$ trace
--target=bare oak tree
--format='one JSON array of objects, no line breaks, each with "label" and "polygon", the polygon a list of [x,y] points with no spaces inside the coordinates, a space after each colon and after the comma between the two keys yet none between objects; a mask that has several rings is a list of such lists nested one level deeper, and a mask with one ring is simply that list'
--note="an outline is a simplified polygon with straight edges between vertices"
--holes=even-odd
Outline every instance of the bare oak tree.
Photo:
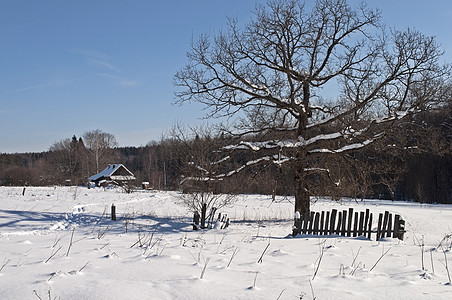
[{"label": "bare oak tree", "polygon": [[83,135],[83,139],[85,146],[88,150],[90,155],[93,160],[96,172],[98,173],[100,170],[100,166],[108,164],[108,159],[110,159],[111,149],[117,146],[118,144],[113,134],[107,133],[98,129],[91,131],[85,132]]},{"label": "bare oak tree", "polygon": [[[213,36],[203,35],[192,43],[188,56],[188,64],[175,75],[177,103],[196,101],[205,104],[209,110],[208,117],[226,117],[230,120],[239,119],[234,125],[227,128],[230,134],[242,137],[241,142],[224,148],[226,150],[248,149],[257,152],[274,149],[276,154],[272,156],[264,155],[259,159],[247,162],[246,166],[272,161],[278,164],[292,163],[294,167],[295,210],[304,216],[309,213],[311,192],[306,177],[314,172],[328,173],[329,169],[321,168],[322,156],[342,154],[364,147],[382,136],[390,123],[421,110],[435,108],[434,97],[423,97],[417,94],[424,81],[440,80],[449,73],[450,67],[439,63],[442,52],[433,37],[428,37],[413,29],[386,31],[378,10],[369,8],[363,4],[353,7],[344,0],[317,0],[313,5],[293,0],[276,0],[257,8],[251,21],[241,28],[236,20],[229,20],[227,30]],[[226,174],[210,174],[218,178],[241,172],[242,167]],[[253,142],[243,139],[252,135]]]}]

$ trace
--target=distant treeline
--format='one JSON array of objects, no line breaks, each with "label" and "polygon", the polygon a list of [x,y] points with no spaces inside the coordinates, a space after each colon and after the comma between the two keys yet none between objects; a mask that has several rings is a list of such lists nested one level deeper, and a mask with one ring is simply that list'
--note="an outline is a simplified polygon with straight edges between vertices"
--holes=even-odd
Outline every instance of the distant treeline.
[{"label": "distant treeline", "polygon": [[[344,155],[335,155],[321,163],[329,172],[315,173],[309,176],[310,195],[338,197],[374,198],[416,201],[426,203],[452,203],[452,118],[450,110],[425,113],[407,123],[395,124],[381,139],[358,151]],[[143,181],[149,181],[151,188],[173,190],[186,188],[188,184],[182,185],[183,179],[193,176],[193,165],[216,159],[228,155],[233,157],[222,164],[222,170],[236,170],[255,158],[256,153],[245,151],[225,154],[217,151],[223,145],[238,141],[221,137],[197,136],[189,141],[173,137],[150,143],[143,147],[116,147],[95,151],[87,147],[83,139],[73,136],[50,147],[48,152],[33,153],[0,154],[0,185],[9,186],[81,185],[87,183],[88,177],[95,174],[111,163],[123,163],[136,177],[135,186],[140,186]],[[233,176],[226,177],[217,184],[213,192],[293,195],[293,171],[291,166],[262,163],[246,169]],[[211,157],[214,152],[216,158]]]}]

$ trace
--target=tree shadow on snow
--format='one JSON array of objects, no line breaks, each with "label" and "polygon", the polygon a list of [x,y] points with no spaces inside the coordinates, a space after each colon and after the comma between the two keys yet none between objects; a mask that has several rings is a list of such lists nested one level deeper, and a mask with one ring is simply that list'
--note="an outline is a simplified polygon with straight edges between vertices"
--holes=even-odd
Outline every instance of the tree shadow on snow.
[{"label": "tree shadow on snow", "polygon": [[87,227],[100,222],[102,217],[98,215],[64,213],[30,211],[8,210],[0,209],[0,230],[5,231],[24,231],[47,230],[53,231],[56,230],[63,230],[73,226],[82,227]]},{"label": "tree shadow on snow", "polygon": [[187,217],[160,217],[149,215],[141,215],[134,218],[135,226],[141,229],[145,229],[149,231],[157,231],[161,233],[174,233],[187,232],[192,231],[191,219]]}]

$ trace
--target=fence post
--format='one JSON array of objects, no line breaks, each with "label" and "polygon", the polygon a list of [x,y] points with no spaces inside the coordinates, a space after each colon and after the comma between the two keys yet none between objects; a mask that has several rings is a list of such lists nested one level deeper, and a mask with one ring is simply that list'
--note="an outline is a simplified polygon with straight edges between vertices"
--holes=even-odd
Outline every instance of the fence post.
[{"label": "fence post", "polygon": [[193,223],[193,230],[198,230],[199,228],[200,215],[199,215],[198,211],[196,211],[194,212]]},{"label": "fence post", "polygon": [[113,204],[112,203],[111,210],[111,218],[114,222],[116,219],[116,206]]},{"label": "fence post", "polygon": [[207,227],[205,225],[206,219],[207,204],[205,202],[202,206],[201,217],[201,228],[203,229]]}]

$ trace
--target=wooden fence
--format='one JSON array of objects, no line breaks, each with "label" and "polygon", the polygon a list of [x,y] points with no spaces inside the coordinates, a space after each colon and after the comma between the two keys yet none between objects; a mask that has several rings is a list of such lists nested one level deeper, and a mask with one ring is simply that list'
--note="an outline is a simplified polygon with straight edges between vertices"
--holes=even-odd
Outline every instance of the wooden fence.
[{"label": "wooden fence", "polygon": [[293,229],[293,237],[298,234],[325,235],[336,235],[352,237],[364,236],[371,240],[372,234],[375,234],[376,240],[386,237],[391,237],[403,240],[405,231],[405,221],[397,214],[394,215],[387,211],[378,215],[377,226],[375,231],[373,228],[373,214],[368,210],[355,213],[353,207],[347,210],[338,211],[336,208],[331,211],[311,212],[308,218],[304,218],[301,216],[296,216]]},{"label": "wooden fence", "polygon": [[[211,209],[211,211],[209,215],[207,215],[207,205],[203,204],[201,211],[201,216],[198,211],[195,211],[194,214],[192,226],[193,226],[193,230],[206,229],[213,228],[214,224],[214,216],[216,212],[216,208],[215,207]],[[218,223],[218,228],[221,229],[225,229],[229,226],[230,222],[230,221],[226,214],[221,215],[221,213],[219,213],[217,218],[216,223]]]}]

